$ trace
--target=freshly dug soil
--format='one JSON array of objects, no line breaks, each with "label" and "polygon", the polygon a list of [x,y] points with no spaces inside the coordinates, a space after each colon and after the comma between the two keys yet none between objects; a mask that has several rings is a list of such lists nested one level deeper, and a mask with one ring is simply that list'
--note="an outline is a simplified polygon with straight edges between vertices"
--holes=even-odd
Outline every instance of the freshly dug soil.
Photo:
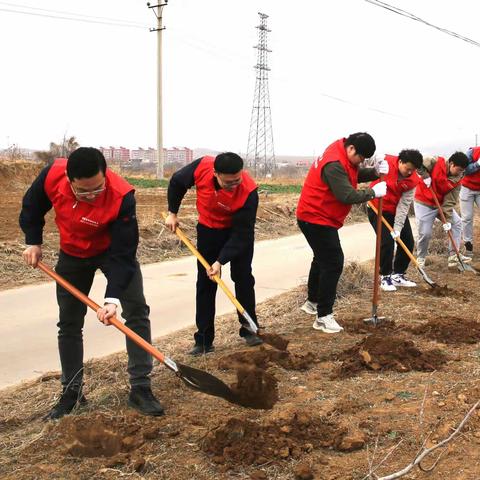
[{"label": "freshly dug soil", "polygon": [[350,318],[342,319],[342,326],[344,327],[345,331],[349,333],[360,334],[372,333],[380,331],[383,332],[390,332],[395,331],[397,327],[395,321],[387,318],[378,323],[376,326],[370,323],[365,323],[364,320],[365,317],[358,317],[354,318]]},{"label": "freshly dug soil", "polygon": [[430,319],[427,323],[406,329],[416,335],[422,335],[442,343],[449,344],[472,344],[480,341],[480,323],[473,320],[468,320],[455,317],[439,317],[434,319]]}]

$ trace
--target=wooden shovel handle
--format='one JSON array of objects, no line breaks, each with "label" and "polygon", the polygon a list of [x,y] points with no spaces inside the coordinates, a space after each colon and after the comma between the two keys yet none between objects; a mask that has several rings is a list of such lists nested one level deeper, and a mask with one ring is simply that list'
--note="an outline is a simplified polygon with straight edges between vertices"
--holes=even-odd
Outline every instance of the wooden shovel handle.
[{"label": "wooden shovel handle", "polygon": [[[377,310],[379,293],[380,281],[380,256],[381,250],[382,218],[383,201],[383,197],[378,198],[378,207],[376,227],[376,239],[375,256],[374,279],[373,291],[372,306],[373,310]],[[379,182],[383,181],[383,175],[380,175]]]},{"label": "wooden shovel handle", "polygon": [[[40,269],[53,279],[62,287],[83,303],[96,312],[101,308],[100,306],[45,264],[41,261],[39,261],[37,267]],[[165,363],[166,358],[164,354],[158,350],[145,340],[126,326],[114,316],[114,317],[107,319],[112,325],[122,332],[129,338],[159,361]]]}]

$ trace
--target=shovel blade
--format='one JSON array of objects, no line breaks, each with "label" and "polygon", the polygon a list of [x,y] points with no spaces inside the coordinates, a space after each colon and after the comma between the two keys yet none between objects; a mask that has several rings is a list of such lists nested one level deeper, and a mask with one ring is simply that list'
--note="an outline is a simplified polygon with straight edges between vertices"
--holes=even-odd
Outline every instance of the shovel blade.
[{"label": "shovel blade", "polygon": [[370,324],[376,326],[380,323],[386,319],[386,317],[382,316],[372,315],[374,316],[366,318],[362,321],[366,324]]},{"label": "shovel blade", "polygon": [[178,370],[177,374],[188,387],[194,390],[210,395],[222,398],[232,403],[238,404],[237,397],[230,387],[221,380],[213,375],[206,372],[180,363],[176,363]]}]

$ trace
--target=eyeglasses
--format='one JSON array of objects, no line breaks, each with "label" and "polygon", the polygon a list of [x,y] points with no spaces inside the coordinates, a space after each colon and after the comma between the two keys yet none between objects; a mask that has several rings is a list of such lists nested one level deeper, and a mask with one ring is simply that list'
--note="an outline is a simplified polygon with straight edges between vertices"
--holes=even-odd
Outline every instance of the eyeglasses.
[{"label": "eyeglasses", "polygon": [[85,192],[78,192],[72,184],[70,184],[72,190],[75,195],[79,198],[85,198],[93,196],[96,196],[100,194],[105,190],[105,186],[96,190]]}]

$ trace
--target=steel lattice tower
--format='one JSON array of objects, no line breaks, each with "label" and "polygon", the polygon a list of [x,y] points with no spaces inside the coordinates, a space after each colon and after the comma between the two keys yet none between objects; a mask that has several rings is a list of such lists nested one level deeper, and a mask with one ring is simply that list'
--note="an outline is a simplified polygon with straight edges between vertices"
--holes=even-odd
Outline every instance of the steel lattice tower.
[{"label": "steel lattice tower", "polygon": [[256,79],[248,142],[246,159],[247,165],[253,171],[255,176],[262,175],[272,174],[275,168],[275,160],[273,136],[268,81],[268,73],[270,69],[268,66],[268,53],[272,52],[267,47],[267,36],[270,31],[267,27],[267,21],[268,15],[259,12],[260,24],[256,27],[258,30],[258,45],[254,46],[257,50],[257,64],[253,67],[256,71]]}]

